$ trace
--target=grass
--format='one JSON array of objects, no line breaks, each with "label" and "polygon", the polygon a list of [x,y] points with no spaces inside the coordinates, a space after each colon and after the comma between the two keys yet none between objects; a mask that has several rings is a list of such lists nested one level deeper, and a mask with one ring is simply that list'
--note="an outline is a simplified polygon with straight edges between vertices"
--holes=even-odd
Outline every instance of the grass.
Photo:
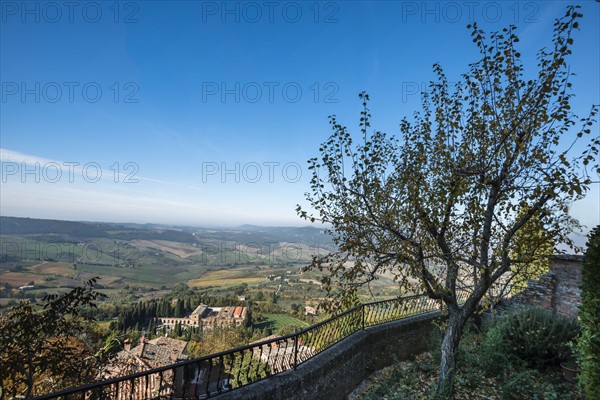
[{"label": "grass", "polygon": [[60,287],[47,288],[49,287],[45,287],[43,288],[28,290],[27,293],[31,293],[37,295],[41,293],[52,294],[62,294],[70,291],[72,289]]},{"label": "grass", "polygon": [[[101,277],[122,277],[122,284],[137,284],[141,286],[153,286],[177,283],[183,280],[178,278],[178,274],[185,273],[191,273],[192,266],[168,266],[155,264],[145,265],[141,265],[133,267],[117,267],[106,265],[78,264],[77,271],[87,272]],[[98,283],[104,284],[104,279]],[[201,273],[200,269],[197,274]]]},{"label": "grass", "polygon": [[[3,235],[0,239],[5,255],[10,260],[0,265],[0,283],[7,283],[14,287],[23,286],[32,281],[37,285],[45,287],[70,287],[77,286],[94,276],[99,276],[101,285],[121,288],[127,285],[146,287],[153,287],[183,282],[201,275],[207,268],[198,267],[174,254],[146,247],[134,242],[117,241],[101,238],[86,239],[87,244],[78,244],[74,242],[61,241],[39,236],[13,236]],[[169,247],[173,252],[192,251],[182,245],[169,242],[158,242],[161,246]],[[126,265],[129,259],[133,261],[132,267],[120,267],[114,265]],[[10,257],[17,258],[11,261]]]},{"label": "grass", "polygon": [[188,244],[183,243],[160,240],[135,240],[128,243],[132,246],[139,248],[152,249],[156,249],[160,251],[170,253],[175,255],[181,258],[185,258],[197,255],[202,254],[201,248]]},{"label": "grass", "polygon": [[290,326],[308,327],[309,324],[305,322],[288,315],[284,314],[264,314],[266,320],[254,325],[255,329],[259,329],[270,328],[274,332],[279,332],[282,328]]}]

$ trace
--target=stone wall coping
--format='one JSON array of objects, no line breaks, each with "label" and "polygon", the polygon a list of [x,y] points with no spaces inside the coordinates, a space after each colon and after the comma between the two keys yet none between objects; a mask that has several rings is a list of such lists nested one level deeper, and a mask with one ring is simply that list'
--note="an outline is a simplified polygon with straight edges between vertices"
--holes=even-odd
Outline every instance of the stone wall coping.
[{"label": "stone wall coping", "polygon": [[[249,400],[276,400],[325,399],[329,400],[344,399],[359,384],[373,372],[389,365],[394,361],[387,354],[388,362],[381,360],[386,357],[366,350],[377,344],[384,337],[388,339],[394,338],[395,345],[402,351],[399,358],[422,352],[426,337],[420,330],[424,324],[431,324],[433,320],[441,316],[441,311],[433,311],[400,320],[379,324],[354,333],[320,353],[301,364],[296,369],[289,370],[252,384],[220,395],[215,398],[222,400],[244,399]],[[412,342],[402,340],[402,334],[417,336],[422,346],[407,348]],[[356,355],[360,350],[364,351],[371,357],[358,357],[358,363],[350,363],[349,359]],[[344,374],[332,369],[333,366],[344,370]],[[315,385],[315,379],[325,384]],[[347,379],[347,382],[339,382],[340,379]]]},{"label": "stone wall coping", "polygon": [[556,255],[550,256],[550,260],[565,261],[579,262],[583,261],[584,256],[583,255],[573,254],[558,254]]}]

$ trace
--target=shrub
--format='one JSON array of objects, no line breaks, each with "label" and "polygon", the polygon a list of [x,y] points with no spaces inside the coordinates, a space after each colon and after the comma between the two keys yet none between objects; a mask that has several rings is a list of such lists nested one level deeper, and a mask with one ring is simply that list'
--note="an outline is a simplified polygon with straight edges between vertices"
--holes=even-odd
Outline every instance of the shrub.
[{"label": "shrub", "polygon": [[500,324],[493,324],[493,322],[486,327],[484,336],[481,343],[480,350],[482,363],[480,364],[483,371],[487,376],[503,376],[507,371],[511,369],[512,359],[508,350],[509,345],[504,340],[503,330],[501,329]]},{"label": "shrub", "polygon": [[497,359],[487,364],[494,364],[502,362],[504,357],[515,358],[522,361],[528,365],[537,367],[549,364],[558,363],[568,350],[568,343],[579,333],[577,321],[556,316],[544,309],[529,307],[512,310],[498,318],[488,330],[482,347],[488,354]]},{"label": "shrub", "polygon": [[475,326],[468,326],[465,330],[459,346],[457,357],[458,367],[462,373],[456,376],[461,386],[472,388],[476,388],[481,385],[481,370],[489,361],[482,357],[481,348],[481,343],[482,337],[475,328]]},{"label": "shrub", "polygon": [[581,298],[582,302],[579,312],[579,317],[582,331],[578,343],[577,355],[581,370],[579,381],[580,386],[589,399],[600,399],[600,224],[591,232],[582,267],[582,288]]},{"label": "shrub", "polygon": [[551,383],[543,380],[543,378],[539,372],[535,370],[524,370],[517,373],[510,379],[503,384],[501,388],[501,398],[508,400],[552,400],[562,398],[561,395]]}]

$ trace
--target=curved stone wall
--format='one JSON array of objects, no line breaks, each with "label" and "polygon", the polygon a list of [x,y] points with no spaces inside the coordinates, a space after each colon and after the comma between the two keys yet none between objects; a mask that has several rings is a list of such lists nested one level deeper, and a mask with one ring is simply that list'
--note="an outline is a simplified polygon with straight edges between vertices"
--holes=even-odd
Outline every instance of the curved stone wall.
[{"label": "curved stone wall", "polygon": [[434,328],[433,321],[441,315],[438,311],[375,326],[356,333],[302,364],[295,370],[288,371],[248,386],[226,393],[216,398],[220,399],[277,400],[342,400],[357,386],[372,373],[393,363],[394,359],[402,359],[413,354],[418,354],[425,350],[427,339]]}]

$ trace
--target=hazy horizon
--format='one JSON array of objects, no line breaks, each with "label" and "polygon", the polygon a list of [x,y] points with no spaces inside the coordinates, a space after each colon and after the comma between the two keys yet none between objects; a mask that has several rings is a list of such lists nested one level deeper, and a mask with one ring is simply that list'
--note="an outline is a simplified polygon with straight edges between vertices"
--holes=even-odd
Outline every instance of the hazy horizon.
[{"label": "hazy horizon", "polygon": [[240,228],[246,226],[254,226],[260,228],[312,228],[320,230],[328,228],[325,226],[318,227],[317,223],[313,224],[304,224],[295,226],[291,225],[265,225],[250,223],[243,223],[227,225],[192,224],[188,223],[163,223],[152,221],[141,221],[139,222],[127,220],[120,221],[106,220],[80,219],[68,219],[35,217],[23,215],[1,215],[1,217],[14,218],[22,218],[48,220],[86,223],[111,224],[116,224],[153,225],[157,225],[169,227],[185,227],[203,229],[225,229]]}]

